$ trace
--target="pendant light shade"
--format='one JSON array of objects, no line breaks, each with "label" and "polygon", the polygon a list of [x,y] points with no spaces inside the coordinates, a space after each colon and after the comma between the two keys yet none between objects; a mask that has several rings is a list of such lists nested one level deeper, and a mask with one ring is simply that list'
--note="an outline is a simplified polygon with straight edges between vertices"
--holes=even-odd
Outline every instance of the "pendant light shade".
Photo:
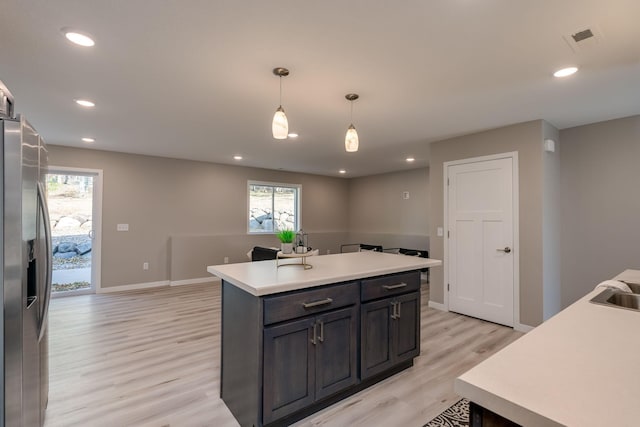
[{"label": "pendant light shade", "polygon": [[346,133],[345,138],[345,150],[348,152],[357,152],[359,145],[359,140],[357,132],[353,124],[353,102],[359,98],[359,94],[348,94],[344,97],[350,101],[351,111],[351,123]]},{"label": "pendant light shade", "polygon": [[352,123],[348,129],[346,133],[345,140],[345,148],[347,152],[357,152],[359,144],[358,135],[355,128]]},{"label": "pendant light shade", "polygon": [[280,78],[280,104],[275,113],[272,122],[272,134],[274,139],[280,139],[278,140],[286,139],[288,134],[288,121],[286,115],[282,106],[282,77],[285,77],[289,75],[289,70],[285,68],[279,67],[273,69],[273,73]]},{"label": "pendant light shade", "polygon": [[288,134],[288,121],[286,115],[282,106],[279,106],[274,115],[272,123],[272,132],[273,138],[278,139],[286,139]]}]

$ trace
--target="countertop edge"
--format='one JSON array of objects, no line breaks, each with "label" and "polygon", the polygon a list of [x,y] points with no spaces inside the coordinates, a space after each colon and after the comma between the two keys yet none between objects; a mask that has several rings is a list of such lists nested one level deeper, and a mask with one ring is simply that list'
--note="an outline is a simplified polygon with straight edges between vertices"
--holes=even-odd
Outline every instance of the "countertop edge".
[{"label": "countertop edge", "polygon": [[[380,268],[372,268],[348,274],[342,274],[329,276],[319,279],[313,279],[304,281],[296,280],[287,281],[269,286],[263,286],[257,288],[244,281],[230,275],[213,266],[208,266],[207,271],[212,274],[257,297],[265,296],[283,292],[299,290],[336,283],[345,282],[353,280],[384,275],[418,270],[442,265],[442,261],[428,258],[422,258],[416,265],[410,266],[396,266]],[[277,269],[275,261],[260,261],[273,263],[273,267]]]},{"label": "countertop edge", "polygon": [[522,426],[551,427],[564,427],[564,425],[532,411],[513,402],[505,399],[466,381],[463,374],[454,380],[454,391],[459,395],[485,408]]}]

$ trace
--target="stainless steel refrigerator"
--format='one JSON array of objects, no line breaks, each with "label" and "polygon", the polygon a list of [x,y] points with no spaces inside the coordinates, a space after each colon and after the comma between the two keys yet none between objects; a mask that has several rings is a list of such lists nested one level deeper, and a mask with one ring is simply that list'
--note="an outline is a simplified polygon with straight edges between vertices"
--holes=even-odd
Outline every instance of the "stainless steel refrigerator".
[{"label": "stainless steel refrigerator", "polygon": [[45,192],[45,182],[47,163],[47,149],[41,137],[25,119],[13,116],[13,99],[5,86],[0,81],[0,147],[2,170],[0,177],[3,193],[0,203],[2,219],[0,255],[4,263],[0,272],[2,282],[2,293],[3,314],[0,318],[2,373],[2,404],[0,408],[0,426],[40,427],[44,422],[44,413],[48,399],[48,350],[47,317],[50,298],[52,266],[50,228]]}]

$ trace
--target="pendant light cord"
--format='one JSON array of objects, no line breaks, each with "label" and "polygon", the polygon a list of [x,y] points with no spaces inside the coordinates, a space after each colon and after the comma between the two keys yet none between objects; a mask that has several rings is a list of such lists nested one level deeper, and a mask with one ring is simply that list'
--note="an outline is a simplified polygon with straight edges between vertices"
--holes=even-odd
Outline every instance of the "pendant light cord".
[{"label": "pendant light cord", "polygon": [[280,98],[279,100],[280,108],[282,104],[282,77],[280,74],[279,79],[279,86],[280,84],[279,97]]},{"label": "pendant light cord", "polygon": [[352,126],[353,123],[353,102],[351,99],[350,104],[350,120]]}]

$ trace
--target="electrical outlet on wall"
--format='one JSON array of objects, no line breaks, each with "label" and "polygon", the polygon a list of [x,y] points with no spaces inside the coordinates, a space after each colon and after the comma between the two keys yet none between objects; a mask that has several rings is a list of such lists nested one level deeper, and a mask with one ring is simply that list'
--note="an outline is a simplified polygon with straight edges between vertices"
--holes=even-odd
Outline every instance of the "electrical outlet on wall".
[{"label": "electrical outlet on wall", "polygon": [[143,265],[143,270],[149,270],[149,262],[144,262]]},{"label": "electrical outlet on wall", "polygon": [[331,254],[331,250],[329,249],[327,249],[327,255]]},{"label": "electrical outlet on wall", "polygon": [[225,256],[223,260],[224,264],[228,264],[229,262],[229,257],[227,257]]},{"label": "electrical outlet on wall", "polygon": [[404,200],[408,200],[410,198],[410,194],[409,191],[404,191],[403,194],[403,198]]}]

